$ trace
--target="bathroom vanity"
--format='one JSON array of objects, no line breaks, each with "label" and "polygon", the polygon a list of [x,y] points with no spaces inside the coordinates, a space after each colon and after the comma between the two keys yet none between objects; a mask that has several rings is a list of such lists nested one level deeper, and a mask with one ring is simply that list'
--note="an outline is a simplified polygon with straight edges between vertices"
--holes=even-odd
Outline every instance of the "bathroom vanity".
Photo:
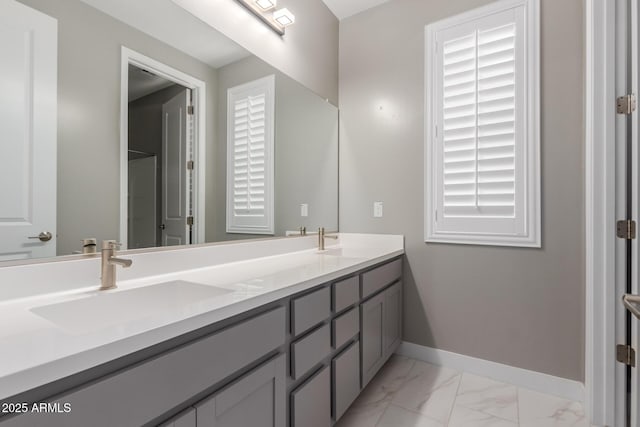
[{"label": "bathroom vanity", "polygon": [[[339,240],[322,252],[312,247],[315,237],[227,244],[193,248],[190,268],[153,276],[145,275],[143,264],[138,277],[122,280],[115,291],[68,290],[47,296],[38,295],[4,302],[3,322],[12,314],[25,319],[30,317],[32,329],[21,335],[3,333],[0,339],[10,349],[0,377],[2,405],[27,403],[27,414],[1,414],[0,426],[131,426],[150,425],[183,426],[293,426],[301,427],[330,426],[337,421],[401,342],[403,237],[341,234]],[[133,255],[132,276],[137,263],[146,264],[145,256],[160,259],[172,251]],[[42,338],[42,354],[20,358],[20,352],[38,348],[28,339]],[[58,413],[33,412],[33,403],[51,402],[46,410]],[[209,265],[194,265],[194,258],[209,258]],[[112,318],[92,320],[102,315],[105,306]],[[255,246],[262,246],[260,257],[255,257]],[[128,313],[131,300],[138,308]],[[90,315],[78,323],[79,313]]]}]

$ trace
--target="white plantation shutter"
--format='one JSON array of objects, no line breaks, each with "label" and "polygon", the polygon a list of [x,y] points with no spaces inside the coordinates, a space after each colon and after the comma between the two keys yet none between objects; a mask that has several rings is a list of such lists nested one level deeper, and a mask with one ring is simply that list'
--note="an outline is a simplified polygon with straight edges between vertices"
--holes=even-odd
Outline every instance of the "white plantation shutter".
[{"label": "white plantation shutter", "polygon": [[274,93],[275,79],[273,75],[228,90],[227,147],[227,232],[258,234],[274,234],[273,191],[274,159],[273,155],[274,127]]},{"label": "white plantation shutter", "polygon": [[476,10],[426,26],[426,104],[425,185],[425,241],[526,246],[540,246],[540,235],[538,111],[537,28],[538,0],[503,0]]},{"label": "white plantation shutter", "polygon": [[234,105],[233,152],[233,207],[234,215],[256,215],[263,216],[265,212],[265,129],[266,125],[265,108],[265,93],[251,96],[236,101]]},{"label": "white plantation shutter", "polygon": [[443,215],[475,216],[481,214],[511,217],[515,215],[515,89],[516,63],[515,40],[515,24],[510,24],[483,31],[474,30],[472,34],[443,43],[443,89],[442,93],[443,129],[442,141],[443,151]]}]

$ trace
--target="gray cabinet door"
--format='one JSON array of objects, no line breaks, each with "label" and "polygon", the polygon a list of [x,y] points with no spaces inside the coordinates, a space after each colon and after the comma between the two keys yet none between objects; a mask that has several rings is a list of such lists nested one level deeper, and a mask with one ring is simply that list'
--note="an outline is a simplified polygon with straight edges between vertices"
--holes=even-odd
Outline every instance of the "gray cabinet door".
[{"label": "gray cabinet door", "polygon": [[325,367],[291,393],[292,420],[291,427],[331,427],[331,386],[330,367]]},{"label": "gray cabinet door", "polygon": [[384,291],[385,296],[384,307],[384,333],[383,340],[386,359],[394,352],[401,342],[402,330],[402,284],[399,282]]},{"label": "gray cabinet door", "polygon": [[197,427],[238,427],[242,426],[261,427],[283,427],[286,422],[286,357],[282,354],[260,366],[196,406]]},{"label": "gray cabinet door", "polygon": [[385,359],[385,348],[383,340],[384,332],[385,293],[383,292],[361,304],[361,327],[362,373],[362,387],[364,388],[384,363]]},{"label": "gray cabinet door", "polygon": [[332,360],[333,386],[333,412],[335,421],[339,420],[360,392],[360,348],[358,342],[354,342],[341,353]]}]

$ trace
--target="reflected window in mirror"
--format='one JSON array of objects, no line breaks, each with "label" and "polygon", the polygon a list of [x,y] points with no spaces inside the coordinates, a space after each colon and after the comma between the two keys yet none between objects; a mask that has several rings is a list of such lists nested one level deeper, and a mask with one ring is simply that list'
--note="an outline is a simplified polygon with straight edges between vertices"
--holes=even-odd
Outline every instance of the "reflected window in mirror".
[{"label": "reflected window in mirror", "polygon": [[274,234],[274,135],[275,75],[270,76],[228,89],[227,114],[227,232],[232,233],[261,234]]}]

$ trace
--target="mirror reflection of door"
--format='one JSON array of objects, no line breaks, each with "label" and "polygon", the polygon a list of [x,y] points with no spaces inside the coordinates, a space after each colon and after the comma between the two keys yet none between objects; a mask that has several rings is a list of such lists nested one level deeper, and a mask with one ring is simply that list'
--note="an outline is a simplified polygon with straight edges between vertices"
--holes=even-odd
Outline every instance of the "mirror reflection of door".
[{"label": "mirror reflection of door", "polygon": [[0,51],[3,55],[0,70],[0,193],[0,260],[25,259],[56,256],[56,247],[57,95],[57,21],[49,16],[16,2],[5,2],[0,17]]},{"label": "mirror reflection of door", "polygon": [[191,90],[144,69],[129,64],[128,143],[128,238],[127,247],[131,249],[160,246],[182,245],[192,243],[190,220],[192,200],[191,187],[192,175],[188,164],[192,148],[192,115],[188,114],[191,101]]},{"label": "mirror reflection of door", "polygon": [[163,156],[162,181],[162,209],[161,246],[169,246],[190,244],[189,203],[191,199],[190,172],[188,168],[189,148],[190,144],[188,137],[191,133],[188,110],[190,100],[190,92],[187,88],[162,105],[162,150]]}]

